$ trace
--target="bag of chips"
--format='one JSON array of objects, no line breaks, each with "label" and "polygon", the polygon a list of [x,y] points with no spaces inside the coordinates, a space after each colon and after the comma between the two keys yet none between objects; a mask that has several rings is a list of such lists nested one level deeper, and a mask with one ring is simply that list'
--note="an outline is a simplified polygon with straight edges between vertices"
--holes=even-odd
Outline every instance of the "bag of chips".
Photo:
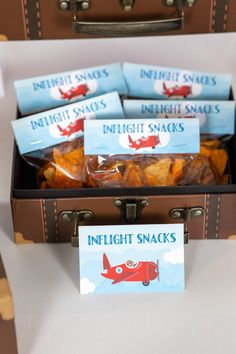
[{"label": "bag of chips", "polygon": [[188,119],[159,119],[141,120],[130,119],[119,121],[85,121],[85,160],[88,173],[87,186],[104,188],[125,187],[196,185],[205,185],[226,184],[228,177],[225,173],[228,160],[227,152],[220,147],[220,140],[203,140],[199,146],[199,120],[194,118]]},{"label": "bag of chips", "polygon": [[25,158],[27,162],[39,169],[38,173],[40,188],[79,188],[83,187],[86,181],[87,177],[85,166],[83,136],[84,134],[84,122],[87,120],[92,120],[108,118],[112,117],[116,119],[124,118],[123,111],[118,93],[114,92],[70,105],[23,118],[17,120],[12,122],[13,129],[20,154]]}]

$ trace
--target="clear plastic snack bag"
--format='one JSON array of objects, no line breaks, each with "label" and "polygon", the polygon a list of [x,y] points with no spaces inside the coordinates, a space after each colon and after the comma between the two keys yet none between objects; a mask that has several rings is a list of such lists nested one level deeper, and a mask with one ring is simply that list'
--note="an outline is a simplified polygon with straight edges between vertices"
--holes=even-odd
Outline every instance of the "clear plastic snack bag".
[{"label": "clear plastic snack bag", "polygon": [[217,154],[212,154],[212,163],[206,155],[219,148],[214,140],[212,143],[207,142],[200,147],[199,119],[177,119],[168,120],[164,119],[154,119],[146,120],[128,119],[117,122],[113,121],[87,121],[85,124],[85,158],[88,175],[87,184],[91,187],[109,188],[118,187],[170,186],[183,185],[207,185],[220,183],[220,178],[223,174],[228,159],[224,159],[224,166],[217,163]]},{"label": "clear plastic snack bag", "polygon": [[115,119],[124,118],[123,111],[118,94],[116,92],[92,98],[88,100],[23,118],[18,119],[12,122],[14,132],[19,151],[25,160],[32,165],[37,168],[39,184],[39,188],[82,188],[85,184],[87,176],[85,166],[83,137],[84,133],[84,122],[87,120],[95,120],[101,118],[110,118],[111,116]]}]

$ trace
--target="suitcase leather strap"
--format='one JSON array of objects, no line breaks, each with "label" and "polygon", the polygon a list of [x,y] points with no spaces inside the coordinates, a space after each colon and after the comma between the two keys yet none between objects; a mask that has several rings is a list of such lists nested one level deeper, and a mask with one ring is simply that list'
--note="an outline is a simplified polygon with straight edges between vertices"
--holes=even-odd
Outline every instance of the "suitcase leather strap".
[{"label": "suitcase leather strap", "polygon": [[42,37],[41,17],[40,10],[40,1],[38,0],[21,0],[23,1],[23,5],[24,21],[25,25],[26,39],[33,39],[31,40],[37,39],[41,39]]},{"label": "suitcase leather strap", "polygon": [[57,204],[55,200],[53,199],[43,199],[42,202],[43,213],[44,231],[45,242],[53,243],[58,242],[59,242],[58,225],[58,219]]},{"label": "suitcase leather strap", "polygon": [[227,30],[228,13],[229,9],[229,0],[212,0],[212,11],[211,28],[211,32],[226,32]]},{"label": "suitcase leather strap", "polygon": [[205,238],[210,239],[215,239],[219,238],[220,217],[221,199],[221,195],[215,194],[208,194],[206,197],[206,208],[205,229]]}]

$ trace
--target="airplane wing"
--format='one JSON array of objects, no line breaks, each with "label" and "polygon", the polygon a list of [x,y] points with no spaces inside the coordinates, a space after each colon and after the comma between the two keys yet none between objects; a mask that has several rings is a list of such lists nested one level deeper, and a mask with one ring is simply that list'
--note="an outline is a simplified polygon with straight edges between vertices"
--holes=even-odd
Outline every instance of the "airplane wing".
[{"label": "airplane wing", "polygon": [[112,284],[116,284],[121,282],[124,281],[132,280],[132,278],[136,276],[136,272],[133,272],[127,271],[123,273],[122,273],[118,276],[117,277],[112,283]]},{"label": "airplane wing", "polygon": [[106,269],[109,270],[111,268],[110,263],[106,254],[104,252],[103,257],[103,267],[106,271]]},{"label": "airplane wing", "polygon": [[58,130],[59,128],[60,133],[64,133],[64,131],[59,124],[57,124]]},{"label": "airplane wing", "polygon": [[132,145],[133,143],[133,141],[130,135],[128,135],[129,144]]}]

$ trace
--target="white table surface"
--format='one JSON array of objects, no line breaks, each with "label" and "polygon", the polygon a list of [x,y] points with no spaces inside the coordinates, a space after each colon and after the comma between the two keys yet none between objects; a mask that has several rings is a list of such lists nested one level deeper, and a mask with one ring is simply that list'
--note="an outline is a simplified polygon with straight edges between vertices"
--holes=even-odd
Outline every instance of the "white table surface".
[{"label": "white table surface", "polygon": [[[78,288],[79,281],[78,266],[78,250],[68,245],[30,245],[18,246],[14,244],[9,203],[9,194],[13,137],[9,122],[15,118],[16,102],[12,82],[17,78],[71,69],[114,61],[127,60],[190,68],[223,72],[236,72],[236,36],[228,35],[169,38],[167,37],[124,40],[72,41],[0,43],[0,63],[3,67],[6,97],[0,101],[0,248],[14,296],[19,354],[120,354],[155,353],[175,354],[236,353],[236,242],[227,240],[191,241],[186,247],[186,292],[179,294],[96,295],[80,296]],[[155,47],[156,53],[150,52]]]}]

